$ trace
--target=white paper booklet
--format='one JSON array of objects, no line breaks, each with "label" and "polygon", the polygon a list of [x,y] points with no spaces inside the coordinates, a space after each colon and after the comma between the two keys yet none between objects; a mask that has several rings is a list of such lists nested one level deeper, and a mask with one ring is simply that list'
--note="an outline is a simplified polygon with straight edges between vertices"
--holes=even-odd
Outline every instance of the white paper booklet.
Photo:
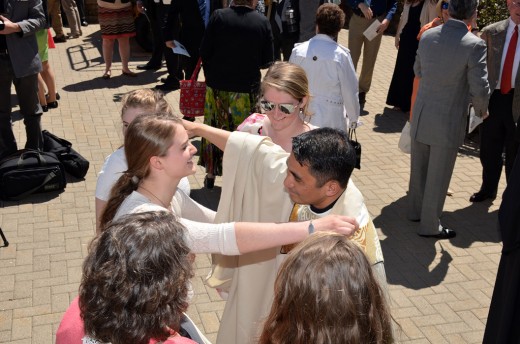
[{"label": "white paper booklet", "polygon": [[175,46],[176,47],[172,48],[174,53],[177,54],[181,54],[190,57],[190,55],[184,46],[179,42],[175,40],[174,41]]},{"label": "white paper booklet", "polygon": [[377,29],[381,24],[381,23],[377,18],[363,33],[366,38],[371,41],[372,40],[378,35]]},{"label": "white paper booklet", "polygon": [[468,133],[470,133],[474,131],[476,127],[482,123],[483,121],[484,120],[480,117],[476,116],[473,106],[470,106],[469,118]]}]

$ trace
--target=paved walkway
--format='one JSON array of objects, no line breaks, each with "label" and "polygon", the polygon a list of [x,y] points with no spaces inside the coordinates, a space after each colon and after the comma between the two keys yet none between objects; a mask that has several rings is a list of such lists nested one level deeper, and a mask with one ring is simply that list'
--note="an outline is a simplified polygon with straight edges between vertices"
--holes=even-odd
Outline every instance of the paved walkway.
[{"label": "paved walkway", "polygon": [[[406,192],[409,175],[409,156],[397,150],[398,137],[405,121],[405,114],[385,107],[386,94],[393,70],[396,54],[392,37],[384,37],[375,72],[372,89],[367,96],[366,114],[362,118],[364,126],[358,129],[358,137],[363,146],[362,169],[354,172],[353,178],[363,193],[380,234],[392,302],[393,317],[400,323],[399,341],[405,343],[479,343],[482,339],[501,248],[497,227],[497,211],[501,198],[497,198],[493,203],[471,204],[467,198],[480,187],[481,169],[476,148],[470,145],[461,148],[450,187],[455,194],[447,198],[443,220],[446,225],[458,231],[458,236],[450,241],[435,241],[418,237],[415,233],[417,224],[405,221]],[[50,61],[55,71],[61,98],[60,107],[44,114],[42,127],[73,142],[74,148],[90,160],[91,166],[85,180],[70,180],[65,192],[58,195],[37,195],[23,202],[2,202],[0,210],[0,225],[10,241],[10,247],[0,249],[0,343],[32,343],[51,344],[62,315],[77,292],[81,276],[81,265],[94,231],[94,193],[97,174],[106,156],[121,145],[122,139],[119,117],[120,98],[125,92],[141,87],[152,87],[165,70],[140,73],[138,78],[120,77],[120,65],[116,61],[110,81],[100,79],[104,69],[100,52],[99,26],[90,24],[82,38],[69,41],[50,51]],[[205,287],[202,282],[210,264],[207,255],[199,255],[196,261],[197,275],[194,281],[196,297],[188,312],[211,340],[215,340],[224,304],[213,291]],[[202,188],[203,170],[190,178],[193,198],[212,207],[216,206],[220,191],[218,186],[212,192]],[[23,123],[18,119],[13,125],[19,142],[25,143]],[[148,60],[144,54],[133,54],[131,67]],[[168,94],[167,99],[178,109],[179,91]],[[340,42],[346,45],[347,31],[340,34]],[[502,182],[499,192],[505,187]]]}]

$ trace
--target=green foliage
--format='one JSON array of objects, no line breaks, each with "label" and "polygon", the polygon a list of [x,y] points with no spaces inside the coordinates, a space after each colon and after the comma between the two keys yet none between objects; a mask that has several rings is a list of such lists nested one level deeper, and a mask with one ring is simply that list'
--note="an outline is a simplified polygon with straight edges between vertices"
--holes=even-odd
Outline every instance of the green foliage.
[{"label": "green foliage", "polygon": [[507,6],[506,0],[480,0],[478,8],[478,18],[477,22],[480,29],[481,29],[488,25],[505,19],[509,17],[509,12]]}]

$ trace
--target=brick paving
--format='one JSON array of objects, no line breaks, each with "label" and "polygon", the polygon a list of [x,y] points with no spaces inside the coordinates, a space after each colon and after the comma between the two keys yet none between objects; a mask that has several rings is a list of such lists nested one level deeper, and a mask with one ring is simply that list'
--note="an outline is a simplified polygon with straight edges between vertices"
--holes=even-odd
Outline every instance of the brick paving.
[{"label": "brick paving", "polygon": [[[406,196],[409,173],[409,156],[400,152],[396,146],[406,115],[385,106],[386,94],[395,63],[396,51],[392,37],[384,37],[362,121],[365,125],[358,129],[358,137],[363,146],[362,169],[354,172],[353,178],[363,193],[380,235],[388,278],[393,315],[401,326],[397,331],[399,343],[479,343],[482,339],[502,245],[497,230],[497,210],[501,200],[500,196],[492,203],[470,204],[467,199],[480,187],[481,169],[475,144],[468,144],[461,148],[450,187],[454,193],[446,201],[442,223],[458,231],[458,236],[450,241],[434,241],[418,237],[415,233],[417,224],[405,221]],[[94,231],[94,196],[96,177],[106,156],[120,146],[122,139],[119,121],[120,95],[140,87],[152,87],[158,78],[166,73],[165,68],[155,72],[142,72],[137,79],[120,76],[120,64],[116,58],[110,80],[101,80],[104,69],[101,56],[99,26],[90,24],[83,37],[60,44],[50,52],[50,62],[54,69],[61,98],[60,105],[43,116],[43,127],[73,143],[74,148],[92,162],[85,180],[70,179],[65,192],[57,194],[36,195],[22,202],[1,202],[0,225],[10,242],[10,246],[0,248],[0,343],[53,343],[56,330],[63,313],[76,295],[81,276],[81,265]],[[188,313],[211,340],[215,341],[224,304],[214,291],[204,286],[203,279],[211,264],[208,255],[198,255],[196,262],[196,276],[193,281],[196,295]],[[215,209],[218,201],[220,178],[214,190],[202,189],[204,173],[200,168],[196,175],[190,178],[192,197]],[[24,127],[16,108],[14,127],[19,144],[25,142]],[[134,49],[130,67],[147,61],[147,55]],[[177,110],[179,91],[167,94],[168,99]],[[342,31],[339,39],[342,44],[347,45],[347,31]],[[503,179],[498,190],[500,195],[504,189]]]}]

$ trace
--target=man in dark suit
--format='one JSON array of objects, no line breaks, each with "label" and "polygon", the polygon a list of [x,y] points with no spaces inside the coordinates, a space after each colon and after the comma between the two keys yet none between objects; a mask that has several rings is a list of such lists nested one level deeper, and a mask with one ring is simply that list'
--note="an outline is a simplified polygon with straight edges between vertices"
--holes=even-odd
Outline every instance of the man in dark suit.
[{"label": "man in dark suit", "polygon": [[[153,42],[153,46],[152,55],[150,59],[146,64],[138,65],[136,69],[143,70],[159,70],[162,65],[163,55],[165,60],[168,73],[168,77],[162,80],[165,84],[159,85],[156,87],[164,91],[170,91],[179,89],[178,72],[179,61],[178,56],[174,54],[172,50],[165,47],[164,40],[163,31],[166,25],[167,14],[171,5],[171,0],[146,0],[142,1],[138,1],[138,6],[147,14],[151,27]],[[176,32],[180,31],[180,25],[170,29]]]},{"label": "man in dark suit", "polygon": [[[166,49],[170,50],[175,47],[173,40],[178,40],[187,50],[190,56],[179,55],[179,69],[178,74],[181,79],[190,79],[199,58],[199,52],[200,46],[205,30],[205,22],[206,12],[209,16],[210,8],[209,4],[204,0],[173,0],[168,13],[165,27],[163,33]],[[180,27],[180,32],[175,32],[171,28]]]},{"label": "man in dark suit", "polygon": [[458,150],[464,139],[469,101],[473,103],[476,115],[485,118],[487,114],[489,94],[486,65],[486,46],[484,42],[469,31],[467,26],[476,15],[477,0],[451,0],[448,9],[451,18],[443,25],[426,31],[420,40],[414,67],[414,72],[421,80],[413,112],[411,127],[411,171],[409,187],[409,202],[408,219],[412,221],[420,221],[418,232],[420,236],[431,237],[439,239],[448,239],[456,236],[455,231],[442,226],[439,219],[441,215]]},{"label": "man in dark suit", "polygon": [[492,91],[489,106],[489,116],[481,126],[480,158],[483,169],[482,185],[479,191],[470,197],[470,202],[479,202],[496,197],[499,180],[501,175],[503,162],[502,153],[505,152],[505,172],[508,181],[519,146],[520,132],[517,125],[520,115],[520,42],[518,42],[518,32],[520,28],[520,0],[507,0],[510,18],[490,25],[484,28],[481,36],[487,44],[488,51],[487,60],[490,87]]},{"label": "man in dark suit", "polygon": [[483,344],[516,343],[520,342],[520,288],[520,174],[520,156],[517,156],[506,187],[498,213],[499,230],[502,238],[503,246],[487,321],[483,340]]},{"label": "man in dark suit", "polygon": [[17,151],[17,144],[13,133],[11,119],[11,85],[14,84],[20,107],[20,112],[23,116],[27,137],[26,148],[37,149],[43,148],[43,140],[40,123],[42,110],[38,100],[38,73],[42,70],[42,66],[38,51],[35,32],[46,27],[46,22],[41,0],[18,1],[14,0],[0,0],[0,19],[5,26],[0,32],[0,158]]}]

